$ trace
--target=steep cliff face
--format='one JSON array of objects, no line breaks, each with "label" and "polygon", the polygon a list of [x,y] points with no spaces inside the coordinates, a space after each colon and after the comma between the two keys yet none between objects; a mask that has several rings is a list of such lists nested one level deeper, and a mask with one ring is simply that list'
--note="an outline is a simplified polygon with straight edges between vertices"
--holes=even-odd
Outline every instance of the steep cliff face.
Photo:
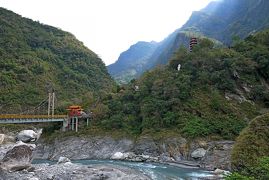
[{"label": "steep cliff face", "polygon": [[261,0],[257,1],[249,0],[246,1],[242,0],[224,0],[210,3],[207,7],[198,12],[194,12],[190,18],[186,23],[180,30],[186,30],[200,32],[206,36],[214,38],[228,45],[232,42],[232,36],[238,36],[244,38],[253,32],[260,31],[269,26],[269,22],[268,13],[269,2],[265,0]]},{"label": "steep cliff face", "polygon": [[0,7],[0,99],[0,110],[10,112],[12,110],[16,112],[25,110],[25,108],[38,105],[46,96],[48,89],[54,89],[58,97],[58,103],[64,105],[71,103],[82,103],[88,97],[83,97],[87,92],[95,93],[103,91],[110,91],[113,85],[113,81],[110,77],[101,59],[93,52],[87,48],[71,34],[62,30],[27,19]]}]

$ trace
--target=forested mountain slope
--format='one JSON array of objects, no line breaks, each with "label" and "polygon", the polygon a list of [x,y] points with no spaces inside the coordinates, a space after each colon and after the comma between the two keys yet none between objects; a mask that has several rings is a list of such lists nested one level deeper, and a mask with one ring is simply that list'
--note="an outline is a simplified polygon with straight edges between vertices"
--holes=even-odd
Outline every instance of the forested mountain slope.
[{"label": "forested mountain slope", "polygon": [[110,91],[114,83],[110,77],[102,60],[93,52],[87,48],[71,34],[62,30],[27,19],[0,7],[0,100],[0,112],[19,112],[36,105],[46,98],[48,90],[54,89],[56,93],[58,105],[63,107],[68,104],[73,103],[83,103],[87,98],[95,93]]},{"label": "forested mountain slope", "polygon": [[[269,29],[249,37],[244,41],[237,41],[233,48],[214,48],[213,43],[209,40],[205,39],[199,40],[200,44],[195,47],[191,54],[183,47],[179,49],[170,61],[168,66],[160,67],[146,73],[140,78],[126,86],[116,94],[109,95],[103,102],[103,113],[96,117],[96,121],[98,125],[108,129],[120,129],[137,134],[169,130],[169,132],[175,131],[189,138],[200,137],[215,137],[227,139],[234,139],[239,133],[248,123],[251,119],[264,112],[268,111],[269,105],[269,49]],[[181,67],[180,71],[177,70],[179,63]]]}]

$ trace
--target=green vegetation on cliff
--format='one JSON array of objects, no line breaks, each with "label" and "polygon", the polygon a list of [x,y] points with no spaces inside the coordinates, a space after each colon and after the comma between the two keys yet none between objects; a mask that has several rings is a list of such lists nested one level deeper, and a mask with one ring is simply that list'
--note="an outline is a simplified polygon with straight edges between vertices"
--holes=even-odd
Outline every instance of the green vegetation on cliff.
[{"label": "green vegetation on cliff", "polygon": [[[195,47],[192,53],[187,52],[185,48],[181,47],[170,61],[169,66],[159,67],[149,72],[146,72],[141,78],[118,90],[118,93],[109,95],[97,109],[92,109],[95,115],[94,122],[98,125],[108,129],[122,129],[136,134],[169,130],[178,132],[189,138],[202,137],[211,137],[229,139],[234,139],[247,124],[250,120],[258,115],[261,108],[268,108],[269,103],[268,72],[269,45],[266,40],[269,32],[268,30],[255,35],[251,36],[244,41],[239,41],[235,42],[234,48],[214,48],[213,44],[210,40],[204,39],[199,39],[199,45]],[[178,64],[182,65],[180,71],[177,70]]]},{"label": "green vegetation on cliff", "polygon": [[269,139],[269,114],[266,114],[253,119],[250,123],[240,134],[236,141],[235,147],[233,148],[232,157],[232,166],[233,170],[237,171],[246,176],[254,177],[257,179],[269,179],[269,143],[268,145]]},{"label": "green vegetation on cliff", "polygon": [[94,93],[100,93],[112,90],[113,82],[109,75],[103,62],[95,53],[85,47],[82,42],[78,41],[72,34],[50,26],[41,24],[22,17],[10,11],[0,8],[0,112],[15,112],[22,111],[29,107],[38,105],[47,95],[47,90],[53,88],[57,94],[58,105],[63,107],[70,103],[84,103],[87,99],[92,97]]}]

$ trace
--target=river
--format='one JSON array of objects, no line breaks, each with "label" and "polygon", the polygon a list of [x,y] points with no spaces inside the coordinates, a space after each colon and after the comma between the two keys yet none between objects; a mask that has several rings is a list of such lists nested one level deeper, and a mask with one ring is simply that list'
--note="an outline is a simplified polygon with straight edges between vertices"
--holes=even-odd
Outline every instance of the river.
[{"label": "river", "polygon": [[[74,160],[73,163],[76,163],[86,165],[109,165],[123,167],[128,167],[137,170],[150,177],[154,180],[174,180],[189,179],[194,180],[202,178],[204,178],[212,176],[213,175],[209,172],[201,169],[185,168],[177,167],[164,164],[154,163],[131,162],[122,161],[102,160],[101,160]],[[38,163],[47,163],[54,164],[57,162],[42,160],[35,160],[34,159],[33,164]]]}]

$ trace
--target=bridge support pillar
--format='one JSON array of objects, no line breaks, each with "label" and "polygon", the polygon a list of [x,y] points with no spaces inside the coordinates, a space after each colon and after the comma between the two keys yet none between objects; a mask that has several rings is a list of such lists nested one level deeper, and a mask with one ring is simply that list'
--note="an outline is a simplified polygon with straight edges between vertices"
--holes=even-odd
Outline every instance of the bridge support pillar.
[{"label": "bridge support pillar", "polygon": [[78,117],[72,117],[70,118],[70,122],[71,130],[74,131],[74,129],[77,133],[78,131],[79,121]]},{"label": "bridge support pillar", "polygon": [[69,120],[71,120],[70,125],[71,123],[71,129],[73,132],[74,128],[74,117],[73,117]]},{"label": "bridge support pillar", "polygon": [[75,121],[76,125],[75,123],[75,129],[77,133],[78,131],[78,117],[75,117]]},{"label": "bridge support pillar", "polygon": [[63,121],[62,131],[65,131],[69,129],[67,129],[68,127],[68,118]]}]

